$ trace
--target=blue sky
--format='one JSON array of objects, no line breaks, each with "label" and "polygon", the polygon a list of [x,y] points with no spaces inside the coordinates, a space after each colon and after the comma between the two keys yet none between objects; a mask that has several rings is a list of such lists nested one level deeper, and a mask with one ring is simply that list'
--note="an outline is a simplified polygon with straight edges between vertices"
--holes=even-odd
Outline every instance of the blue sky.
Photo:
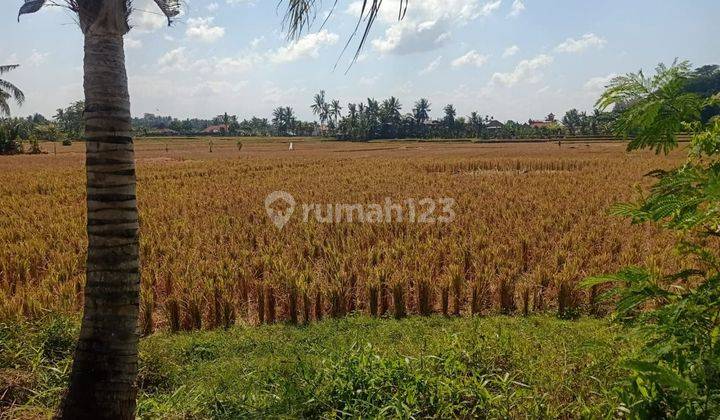
[{"label": "blue sky", "polygon": [[[396,95],[408,112],[418,97],[430,98],[434,117],[440,115],[445,104],[454,103],[462,116],[476,110],[502,120],[540,118],[551,112],[562,115],[568,108],[590,109],[606,81],[615,74],[651,68],[659,62],[671,62],[676,56],[698,65],[720,62],[720,32],[717,28],[720,4],[717,0],[607,0],[587,1],[565,0],[411,0],[405,21],[397,23],[396,0],[385,0],[384,9],[358,62],[345,74],[350,54],[342,58],[338,70],[332,69],[357,19],[358,1],[342,0],[327,24],[295,42],[287,42],[282,31],[282,11],[277,9],[277,0],[187,0],[187,10],[175,25],[168,29],[151,0],[134,0],[133,27],[125,42],[133,115],[149,112],[180,117],[210,117],[225,112],[242,117],[269,116],[275,106],[292,106],[301,118],[313,119],[309,107],[313,94],[321,89],[344,103]],[[51,116],[56,108],[82,98],[82,37],[70,13],[54,7],[16,21],[15,8],[6,6],[0,19],[0,64],[21,64],[21,68],[4,76],[24,90],[28,99],[22,108],[13,107],[13,112],[22,115],[38,112]],[[318,17],[320,21],[333,1],[326,0]]]}]

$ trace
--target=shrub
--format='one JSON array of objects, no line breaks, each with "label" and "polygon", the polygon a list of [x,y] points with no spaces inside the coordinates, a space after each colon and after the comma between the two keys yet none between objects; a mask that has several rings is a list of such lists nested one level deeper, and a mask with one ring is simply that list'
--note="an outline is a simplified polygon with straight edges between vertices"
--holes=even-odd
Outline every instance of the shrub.
[{"label": "shrub", "polygon": [[662,228],[679,232],[681,239],[676,248],[683,259],[680,271],[664,274],[656,269],[629,267],[616,274],[588,278],[583,285],[590,288],[607,282],[619,285],[608,294],[617,297],[615,318],[638,325],[648,340],[641,357],[626,363],[632,374],[621,395],[632,416],[638,418],[718,418],[720,414],[720,257],[717,244],[720,216],[718,212],[720,176],[720,123],[702,124],[700,118],[702,109],[717,102],[719,98],[704,100],[693,94],[682,93],[690,68],[686,62],[668,67],[660,65],[654,77],[646,77],[642,72],[616,78],[599,101],[600,106],[631,104],[618,119],[617,133],[634,137],[629,146],[630,150],[646,148],[668,152],[677,146],[677,132],[689,130],[693,132],[688,160],[682,167],[670,171],[658,170],[649,174],[657,179],[648,196],[641,198],[637,203],[616,205],[614,213],[632,218],[634,223],[647,222],[659,223]]}]

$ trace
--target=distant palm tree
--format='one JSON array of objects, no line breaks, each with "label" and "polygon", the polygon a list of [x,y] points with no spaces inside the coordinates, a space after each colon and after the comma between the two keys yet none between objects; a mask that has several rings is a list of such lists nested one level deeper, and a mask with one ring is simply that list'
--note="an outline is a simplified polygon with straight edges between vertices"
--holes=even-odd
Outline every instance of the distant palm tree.
[{"label": "distant palm tree", "polygon": [[325,99],[325,92],[326,91],[322,90],[313,97],[313,103],[310,107],[314,115],[318,116],[320,123],[321,135],[324,131],[326,122],[329,116],[329,106]]},{"label": "distant palm tree", "polygon": [[275,128],[276,132],[280,135],[288,135],[292,133],[297,123],[293,108],[289,107],[278,107],[273,110],[273,118],[272,123]]},{"label": "distant palm tree", "polygon": [[[18,105],[22,105],[25,99],[23,92],[13,84],[0,78],[0,116],[10,116],[10,110],[8,102],[9,99],[14,99]],[[7,73],[19,67],[19,65],[0,65],[0,75]]]},{"label": "distant palm tree", "polygon": [[311,109],[314,115],[317,115],[320,119],[321,124],[324,123],[327,116],[326,113],[327,106],[325,98],[325,91],[321,90],[319,93],[315,94],[312,106],[311,104]]},{"label": "distant palm tree", "polygon": [[[124,52],[124,37],[131,29],[128,19],[132,10],[131,0],[64,0],[66,7],[77,15],[77,22],[84,36],[84,71],[86,163],[87,178],[87,226],[88,244],[83,319],[70,375],[69,386],[58,414],[60,418],[75,419],[98,418],[135,419],[137,388],[135,384],[138,366],[138,321],[140,297],[139,227],[136,194],[136,177],[129,94]],[[313,0],[284,0],[288,2],[285,24],[290,37],[297,38],[311,26],[321,2]],[[356,31],[364,21],[365,27],[355,55],[356,60],[380,11],[382,0],[363,1]],[[153,0],[169,21],[181,12],[181,0]],[[57,6],[62,0],[24,0],[18,15],[38,12],[46,4]],[[397,0],[400,8],[399,18],[403,17],[409,0]],[[3,93],[2,98],[5,103],[10,97]]]},{"label": "distant palm tree", "polygon": [[402,106],[398,98],[391,96],[390,98],[383,101],[382,108],[384,114],[386,115],[387,119],[394,123],[399,122],[401,118],[401,114]]},{"label": "distant palm tree", "polygon": [[480,114],[476,112],[472,112],[468,119],[468,123],[470,130],[474,137],[479,138],[485,125],[483,119]]},{"label": "distant palm tree", "polygon": [[429,101],[423,97],[418,101],[417,101],[413,109],[413,115],[418,124],[423,124],[429,120],[429,114],[431,111],[430,107],[431,105]]},{"label": "distant palm tree", "polygon": [[356,121],[358,114],[357,105],[353,103],[348,103],[347,107],[348,109],[348,116],[351,121]]},{"label": "distant palm tree", "polygon": [[343,116],[342,115],[342,107],[339,100],[332,100],[332,101],[330,105],[330,113],[333,117],[335,121],[335,122],[337,126],[338,119]]},{"label": "distant palm tree", "polygon": [[449,104],[444,107],[444,114],[443,122],[447,130],[447,134],[450,138],[454,136],[455,126],[456,121],[455,120],[457,112],[453,104]]},{"label": "distant palm tree", "polygon": [[445,119],[448,123],[453,123],[457,114],[457,112],[453,104],[449,104],[444,107]]}]

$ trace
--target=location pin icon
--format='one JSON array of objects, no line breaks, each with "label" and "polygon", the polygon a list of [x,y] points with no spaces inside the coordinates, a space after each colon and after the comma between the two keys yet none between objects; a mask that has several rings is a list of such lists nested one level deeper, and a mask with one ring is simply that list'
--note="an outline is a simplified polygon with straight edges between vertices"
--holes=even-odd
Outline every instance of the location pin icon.
[{"label": "location pin icon", "polygon": [[[266,197],[265,204],[266,212],[273,223],[278,229],[282,229],[289,221],[295,209],[296,205],[294,197],[290,194],[284,191],[274,191]],[[272,205],[279,201],[283,201],[288,205],[287,209],[283,211],[275,209]]]}]

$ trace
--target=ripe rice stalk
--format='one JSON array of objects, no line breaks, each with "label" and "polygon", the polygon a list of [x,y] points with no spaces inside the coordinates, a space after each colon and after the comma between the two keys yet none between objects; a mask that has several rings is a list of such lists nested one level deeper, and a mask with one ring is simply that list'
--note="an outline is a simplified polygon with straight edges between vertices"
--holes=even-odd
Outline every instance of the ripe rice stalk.
[{"label": "ripe rice stalk", "polygon": [[257,296],[257,304],[258,324],[265,324],[265,298],[264,287],[262,284],[258,284],[256,288]]},{"label": "ripe rice stalk", "polygon": [[449,316],[449,286],[445,285],[441,287],[441,301],[442,313],[445,317]]},{"label": "ripe rice stalk", "polygon": [[147,292],[143,292],[141,298],[140,321],[139,319],[140,328],[140,332],[142,337],[146,337],[152,334],[154,329],[153,314],[154,310],[154,306],[153,299],[151,294]]},{"label": "ripe rice stalk", "polygon": [[165,305],[165,310],[170,332],[175,333],[180,331],[181,327],[181,322],[180,305],[177,299],[173,297],[171,297],[166,300]]},{"label": "ripe rice stalk", "polygon": [[191,297],[188,301],[186,307],[186,320],[187,330],[201,330],[203,322],[202,321],[202,305],[198,298]]},{"label": "ripe rice stalk", "polygon": [[[380,316],[394,312],[394,277],[401,274],[406,311],[423,314],[427,306],[442,313],[485,313],[496,307],[507,313],[557,311],[563,286],[563,307],[579,313],[603,313],[598,297],[602,290],[589,290],[587,298],[574,287],[584,272],[613,272],[623,266],[645,264],[647,253],[658,260],[663,272],[682,270],[673,254],[673,237],[652,227],[625,224],[607,215],[606,209],[614,202],[632,199],[633,189],[624,187],[662,162],[650,154],[628,159],[619,145],[595,145],[590,150],[565,148],[562,157],[544,145],[507,146],[458,151],[434,149],[432,145],[414,151],[370,153],[367,159],[348,159],[334,152],[308,149],[300,160],[277,160],[244,147],[242,160],[232,151],[231,158],[202,161],[187,159],[199,150],[208,151],[206,142],[178,147],[171,145],[173,161],[158,147],[140,151],[139,201],[143,228],[141,288],[153,298],[153,329],[177,330],[225,327],[232,316],[263,323],[268,319],[267,287],[273,287],[277,320],[292,320],[289,300],[293,281],[308,273],[307,285],[297,284],[297,321],[332,313],[333,292],[341,293],[346,313],[360,310]],[[0,206],[3,210],[0,238],[0,320],[44,317],[49,313],[79,313],[83,303],[85,239],[82,168],[71,153],[49,162],[14,156],[0,173]],[[309,223],[290,223],[280,231],[271,226],[261,205],[267,193],[282,185],[292,191],[299,203],[382,203],[385,197],[436,197],[439,193],[455,199],[460,210],[451,224],[391,223],[318,223],[311,213]],[[457,294],[447,268],[455,264],[462,276],[461,293]],[[217,140],[216,157],[234,147],[235,140]],[[424,277],[430,280],[426,306]],[[351,143],[337,146],[352,149]]]},{"label": "ripe rice stalk", "polygon": [[266,288],[266,312],[265,319],[268,324],[272,324],[276,323],[277,318],[276,317],[276,300],[275,291],[272,286],[268,285]]},{"label": "ripe rice stalk", "polygon": [[526,285],[524,285],[522,289],[522,293],[523,311],[522,309],[523,316],[527,317],[529,315],[530,311],[530,286]]},{"label": "ripe rice stalk", "polygon": [[311,306],[312,306],[310,298],[308,294],[307,290],[303,290],[303,321],[305,325],[308,325],[311,321]]},{"label": "ripe rice stalk", "polygon": [[403,284],[399,283],[394,284],[392,291],[393,298],[393,302],[394,314],[395,319],[403,319],[406,315],[406,311],[404,295],[404,289]]},{"label": "ripe rice stalk", "polygon": [[456,265],[450,267],[451,284],[453,295],[453,316],[460,316],[462,307],[463,295],[462,297],[463,289],[464,277],[464,273],[460,267]]},{"label": "ripe rice stalk", "polygon": [[378,300],[379,298],[379,290],[378,286],[369,286],[369,307],[370,315],[376,318],[379,314]]},{"label": "ripe rice stalk", "polygon": [[322,293],[319,288],[316,289],[315,298],[315,320],[319,322],[323,319],[323,302]]},{"label": "ripe rice stalk", "polygon": [[224,329],[227,330],[234,326],[236,322],[236,311],[234,306],[232,302],[228,300],[224,300],[222,308],[223,308],[222,317],[222,324]]},{"label": "ripe rice stalk", "polygon": [[504,274],[500,280],[499,290],[500,304],[501,313],[505,315],[513,314],[516,310],[515,293],[515,283],[514,279],[506,277],[508,276]]},{"label": "ripe rice stalk", "polygon": [[298,324],[298,290],[297,286],[293,284],[290,288],[289,293],[289,301],[288,310],[290,318],[290,322],[293,326]]},{"label": "ripe rice stalk", "polygon": [[430,287],[429,282],[426,278],[423,278],[418,281],[417,285],[418,303],[418,307],[419,313],[423,316],[427,316],[431,315],[432,311],[432,307]]}]

